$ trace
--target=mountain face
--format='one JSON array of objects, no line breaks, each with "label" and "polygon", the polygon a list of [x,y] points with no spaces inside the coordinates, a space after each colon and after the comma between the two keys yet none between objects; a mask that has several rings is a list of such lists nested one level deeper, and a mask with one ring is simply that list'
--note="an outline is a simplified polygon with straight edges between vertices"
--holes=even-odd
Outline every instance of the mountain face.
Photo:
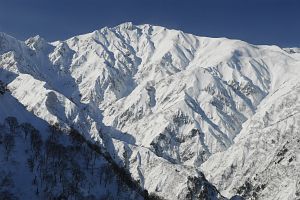
[{"label": "mountain face", "polygon": [[244,128],[235,139],[235,143],[229,149],[224,152],[217,153],[209,158],[203,165],[203,171],[208,177],[224,194],[231,195],[237,193],[244,196],[248,199],[252,198],[263,199],[300,199],[300,156],[300,136],[299,132],[300,128],[300,121],[299,117],[300,111],[300,101],[299,97],[300,91],[300,83],[292,80],[285,83],[277,90],[273,92],[262,102],[254,116],[244,124]]},{"label": "mountain face", "polygon": [[[230,40],[225,38],[205,38],[152,25],[136,26],[128,22],[113,28],[104,28],[85,35],[76,36],[65,41],[48,42],[38,35],[23,42],[2,33],[0,35],[0,119],[3,124],[0,131],[7,135],[13,135],[6,120],[14,117],[18,123],[15,126],[18,134],[13,150],[8,157],[3,156],[2,166],[6,166],[2,174],[13,174],[14,180],[18,180],[23,174],[13,173],[21,168],[28,168],[21,159],[32,156],[25,138],[22,139],[23,123],[29,123],[41,133],[43,142],[39,155],[48,156],[45,144],[53,133],[44,127],[55,127],[63,138],[56,140],[62,149],[75,148],[71,141],[73,131],[82,137],[86,142],[75,145],[83,146],[75,155],[66,150],[66,157],[75,156],[77,159],[66,162],[66,166],[78,166],[86,179],[78,181],[77,187],[81,196],[68,196],[70,199],[87,198],[91,196],[111,199],[299,199],[299,98],[300,95],[300,54],[297,48],[282,49],[276,46],[255,46],[238,40]],[[66,193],[60,178],[46,189],[44,185],[38,185],[45,180],[34,174],[41,174],[41,168],[26,172],[26,177],[38,180],[39,183],[30,188],[16,191],[2,190],[15,195],[26,195],[40,199],[47,194],[58,196]],[[82,164],[85,154],[81,152],[91,151],[95,155],[95,164],[89,163],[86,168]],[[103,185],[105,181],[95,184],[101,174],[111,173],[111,180]],[[106,169],[105,165],[117,169],[109,172],[95,171],[90,168]],[[65,171],[68,180],[75,176]],[[79,181],[85,182],[95,187],[89,188]],[[23,186],[15,181],[16,188]],[[36,194],[35,190],[48,191]]]}]

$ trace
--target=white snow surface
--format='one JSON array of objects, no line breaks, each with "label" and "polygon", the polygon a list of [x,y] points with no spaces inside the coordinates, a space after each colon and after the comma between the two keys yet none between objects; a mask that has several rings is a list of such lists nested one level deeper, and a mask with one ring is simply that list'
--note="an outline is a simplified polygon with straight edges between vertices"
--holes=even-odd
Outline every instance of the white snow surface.
[{"label": "white snow surface", "polygon": [[[280,88],[268,96],[261,104],[256,114],[244,124],[244,127],[239,135],[235,139],[235,143],[227,151],[217,153],[212,156],[203,164],[202,169],[209,180],[217,186],[225,196],[231,196],[237,192],[237,189],[246,183],[250,183],[252,189],[257,193],[256,196],[260,199],[268,199],[272,200],[277,199],[299,199],[300,195],[300,137],[300,123],[299,119],[300,109],[300,84],[299,80],[291,80],[281,85]],[[247,197],[255,196],[250,191]]]},{"label": "white snow surface", "polygon": [[[247,178],[257,177],[257,184],[268,182],[265,189],[257,194],[259,199],[291,199],[299,189],[299,179],[292,176],[293,172],[299,174],[299,145],[291,138],[299,136],[299,127],[296,122],[297,113],[288,119],[284,118],[297,111],[299,93],[300,57],[296,50],[282,49],[276,46],[252,45],[242,41],[223,38],[210,38],[197,36],[148,24],[136,26],[131,23],[125,23],[113,28],[103,28],[88,34],[73,37],[65,41],[47,42],[38,35],[23,42],[0,32],[0,80],[6,83],[13,96],[36,116],[51,124],[59,123],[61,127],[76,127],[88,140],[99,141],[119,164],[129,170],[133,178],[139,181],[142,187],[167,199],[184,199],[184,195],[188,193],[188,177],[199,176],[199,170],[203,170],[208,179],[224,194],[229,197],[237,193],[234,189],[243,185]],[[291,150],[288,154],[295,157],[292,163],[286,162],[287,157],[282,160],[284,166],[274,165],[275,154],[288,140]],[[269,112],[271,126],[260,123],[264,114]],[[262,146],[276,136],[272,134],[279,135],[274,145]],[[291,98],[289,91],[295,98],[287,109],[283,104]],[[276,183],[284,177],[287,190]],[[294,125],[294,131],[287,131],[290,125]],[[283,176],[284,169],[289,174]],[[234,164],[234,170],[229,169]]]}]

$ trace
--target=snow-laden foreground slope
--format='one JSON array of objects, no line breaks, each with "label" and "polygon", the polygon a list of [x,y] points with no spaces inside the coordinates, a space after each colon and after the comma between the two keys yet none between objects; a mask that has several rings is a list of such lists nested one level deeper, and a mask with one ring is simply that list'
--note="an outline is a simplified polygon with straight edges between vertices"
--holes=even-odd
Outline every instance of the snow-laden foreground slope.
[{"label": "snow-laden foreground slope", "polygon": [[[245,181],[243,176],[229,171],[225,164],[236,161],[236,155],[244,150],[240,137],[250,137],[251,132],[247,126],[259,113],[271,112],[266,105],[271,105],[279,99],[270,97],[286,85],[286,91],[296,87],[296,81],[299,76],[300,58],[297,48],[284,49],[274,46],[255,46],[241,41],[222,38],[211,38],[199,37],[179,31],[148,25],[135,26],[130,23],[126,23],[113,28],[104,28],[85,35],[76,36],[67,40],[50,43],[37,36],[21,42],[5,34],[0,34],[0,80],[7,84],[11,94],[33,114],[51,124],[58,124],[63,130],[71,126],[75,128],[89,140],[96,143],[111,156],[118,165],[128,171],[141,187],[166,199],[207,198],[222,198],[218,191],[209,184],[199,170],[202,168],[211,181],[226,195],[232,195],[237,193],[234,189],[242,186]],[[272,192],[283,196],[287,192],[277,185],[265,190],[267,195]],[[259,158],[264,159],[274,151],[267,149],[265,154],[249,158],[250,163]],[[223,158],[236,147],[240,149],[224,163]],[[268,137],[262,128],[257,134],[263,139]],[[263,166],[259,162],[255,171]],[[277,145],[283,145],[283,140],[279,140]],[[291,196],[294,191],[288,186]],[[283,135],[280,128],[278,135]],[[248,168],[241,166],[241,171]]]},{"label": "snow-laden foreground slope", "polygon": [[0,169],[0,199],[7,200],[30,199],[85,199],[89,200],[98,199],[143,199],[143,191],[139,188],[129,184],[131,180],[126,180],[122,174],[110,161],[106,156],[93,149],[89,143],[77,135],[76,131],[62,132],[55,126],[51,126],[46,122],[38,118],[28,111],[7,91],[0,95]]}]

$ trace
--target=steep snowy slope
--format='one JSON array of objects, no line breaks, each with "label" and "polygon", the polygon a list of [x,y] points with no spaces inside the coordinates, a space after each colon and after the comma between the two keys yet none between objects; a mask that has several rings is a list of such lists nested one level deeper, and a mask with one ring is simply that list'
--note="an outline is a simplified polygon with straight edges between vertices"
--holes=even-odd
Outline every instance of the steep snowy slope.
[{"label": "steep snowy slope", "polygon": [[[184,163],[190,165],[199,165],[211,154],[225,149],[230,146],[234,137],[240,131],[242,123],[255,112],[256,107],[264,96],[275,86],[270,84],[280,84],[276,76],[285,71],[284,66],[286,62],[293,62],[293,60],[277,47],[255,47],[240,41],[221,39],[200,38],[177,31],[146,25],[137,27],[129,23],[110,29],[105,28],[90,34],[76,37],[67,41],[71,49],[77,52],[70,69],[74,78],[79,81],[79,89],[82,96],[82,101],[95,101],[103,111],[105,124],[134,136],[137,144],[152,148],[159,155],[174,163]],[[205,138],[200,133],[205,133]],[[192,152],[188,149],[192,146]],[[272,66],[272,71],[268,68]]]},{"label": "steep snowy slope", "polygon": [[253,197],[255,199],[300,199],[300,117],[300,84],[299,80],[290,80],[284,84],[263,101],[259,107],[258,111],[244,126],[244,128],[235,140],[235,144],[230,147],[227,151],[213,155],[203,166],[203,170],[210,180],[222,191],[229,196],[237,192],[247,198]]},{"label": "steep snowy slope", "polygon": [[40,119],[33,114],[29,112],[7,90],[0,95],[0,184],[0,199],[6,200],[15,199],[101,199],[144,199],[142,189],[131,186],[130,181],[121,176],[123,171],[115,172],[117,170],[107,157],[96,151],[85,140],[78,136],[75,130],[70,130],[67,132],[62,132],[54,126],[50,126],[47,122]]},{"label": "steep snowy slope", "polygon": [[[222,38],[211,38],[199,37],[179,31],[148,25],[135,26],[130,23],[125,23],[113,28],[104,28],[91,33],[74,37],[67,40],[50,43],[37,36],[21,42],[5,34],[0,34],[0,79],[7,84],[13,96],[35,115],[51,124],[57,124],[63,129],[73,126],[89,140],[97,142],[119,165],[129,171],[132,177],[139,182],[141,186],[149,191],[167,199],[184,199],[193,194],[214,198],[223,198],[205,179],[199,168],[209,158],[218,152],[225,151],[235,143],[234,139],[243,129],[243,124],[261,109],[261,102],[278,89],[288,80],[295,79],[299,76],[299,54],[273,46],[255,46],[241,41]],[[225,186],[210,179],[224,191]],[[229,187],[229,194],[234,194]]]},{"label": "steep snowy slope", "polygon": [[[159,189],[164,197],[169,199],[173,198],[175,194],[183,199],[190,195],[195,196],[201,196],[210,199],[214,199],[220,196],[215,188],[208,183],[200,172],[193,169],[182,166],[178,166],[178,170],[166,160],[159,158],[147,148],[141,147],[136,148],[134,138],[130,135],[119,132],[103,125],[101,119],[101,113],[95,102],[87,104],[80,102],[81,95],[78,91],[76,83],[68,70],[64,71],[56,65],[57,60],[61,60],[61,58],[56,59],[53,55],[57,53],[55,49],[38,36],[27,40],[25,44],[5,34],[1,34],[1,81],[5,83],[14,97],[18,99],[28,110],[37,116],[51,124],[59,125],[62,129],[66,130],[71,126],[77,129],[86,136],[86,138],[96,142],[102,147],[108,151],[119,165],[123,167],[129,160],[122,160],[127,153],[133,152],[136,157],[129,157],[132,161],[133,165],[137,165],[136,169],[129,168],[138,173],[133,175],[141,184],[141,186],[153,193],[158,187],[158,183],[162,185]],[[148,168],[147,163],[155,163],[160,162],[161,169],[166,170],[166,176],[158,177],[153,183],[148,175],[158,173],[156,168],[144,169],[138,164],[143,161],[143,167]],[[174,179],[167,179],[167,177],[173,177],[177,180],[176,184],[179,187],[174,187]],[[123,148],[130,144],[134,145],[128,149]],[[148,159],[144,161],[145,157],[141,157],[139,152]],[[117,154],[122,155],[121,160]],[[61,54],[60,50],[57,50],[59,55]],[[54,52],[50,54],[51,48]],[[49,59],[46,57],[49,52]],[[119,147],[123,149],[114,149]],[[147,179],[143,178],[147,175]],[[104,143],[101,142],[104,138]],[[139,159],[137,163],[137,156]]]}]

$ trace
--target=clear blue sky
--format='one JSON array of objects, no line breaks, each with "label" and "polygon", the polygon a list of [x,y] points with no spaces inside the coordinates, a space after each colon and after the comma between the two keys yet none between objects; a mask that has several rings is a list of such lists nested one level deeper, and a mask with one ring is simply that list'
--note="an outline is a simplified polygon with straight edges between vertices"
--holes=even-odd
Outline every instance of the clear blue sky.
[{"label": "clear blue sky", "polygon": [[256,44],[276,44],[280,46],[300,46],[300,0],[179,0],[78,0],[0,0],[0,31],[10,34],[22,40],[38,34],[50,41],[58,40],[62,40],[78,34],[86,33],[107,26],[111,27],[126,21],[131,21],[135,24],[141,24],[146,23],[164,26],[169,28],[180,29],[185,32],[192,33],[197,35],[215,37],[225,37],[245,40],[245,41]]}]

